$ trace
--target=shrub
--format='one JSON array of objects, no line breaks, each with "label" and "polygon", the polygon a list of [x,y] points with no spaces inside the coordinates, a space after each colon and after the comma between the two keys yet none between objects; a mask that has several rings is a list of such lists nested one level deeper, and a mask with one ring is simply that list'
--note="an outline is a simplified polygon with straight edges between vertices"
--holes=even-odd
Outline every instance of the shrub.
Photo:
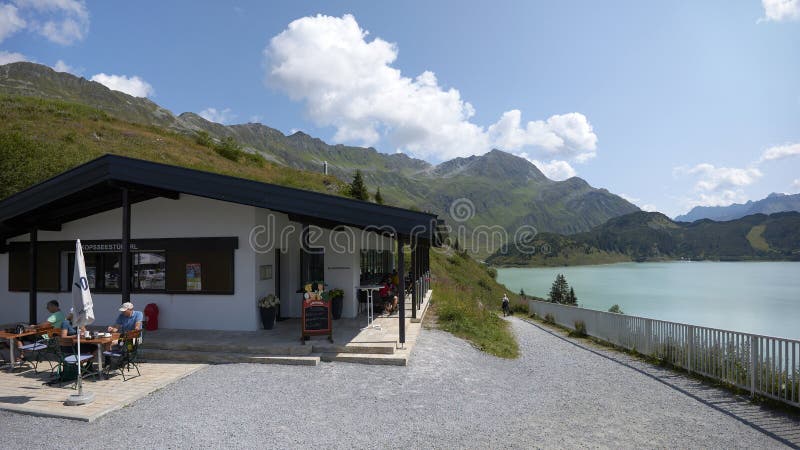
[{"label": "shrub", "polygon": [[527,304],[523,302],[515,302],[510,304],[510,309],[513,315],[513,313],[529,314],[529,309]]},{"label": "shrub", "polygon": [[258,167],[263,167],[266,160],[259,154],[243,152],[243,156],[246,163]]},{"label": "shrub", "polygon": [[612,313],[621,314],[625,314],[621,308],[618,304],[615,304],[609,308],[608,311],[608,312]]},{"label": "shrub", "polygon": [[195,140],[197,144],[210,148],[214,148],[214,142],[209,133],[203,130],[199,130],[196,135]]},{"label": "shrub", "polygon": [[544,320],[545,322],[551,324],[555,324],[555,319],[553,315],[549,313],[547,313],[546,315],[545,313]]},{"label": "shrub", "polygon": [[220,141],[214,148],[217,153],[227,159],[233,161],[237,161],[245,155],[245,153],[242,149],[241,145],[231,136],[227,136]]},{"label": "shrub", "polygon": [[496,280],[497,278],[498,273],[496,268],[492,267],[487,267],[487,272],[491,278]]},{"label": "shrub", "polygon": [[574,322],[574,331],[570,332],[570,336],[577,337],[586,337],[587,335],[585,322],[581,320],[579,320]]}]

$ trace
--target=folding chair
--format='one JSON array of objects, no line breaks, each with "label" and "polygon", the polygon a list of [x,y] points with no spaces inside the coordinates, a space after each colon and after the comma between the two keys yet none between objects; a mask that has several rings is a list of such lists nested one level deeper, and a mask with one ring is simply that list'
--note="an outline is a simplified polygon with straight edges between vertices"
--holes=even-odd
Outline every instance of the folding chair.
[{"label": "folding chair", "polygon": [[[121,337],[119,343],[113,346],[111,350],[105,351],[103,353],[105,359],[104,370],[105,377],[114,372],[119,373],[123,378],[123,382],[141,375],[139,368],[139,348],[141,344],[142,331],[136,330],[126,333]],[[136,371],[137,375],[133,376],[129,375],[132,369]],[[126,377],[126,371],[129,373]]]},{"label": "folding chair", "polygon": [[93,376],[95,377],[99,375],[97,371],[91,371],[94,356],[90,353],[83,353],[78,356],[76,348],[71,338],[57,337],[58,343],[55,347],[59,363],[59,369],[58,378],[50,383],[57,383],[61,384],[67,381],[76,380],[73,389],[77,387],[77,371],[79,363],[81,368],[81,379]]}]

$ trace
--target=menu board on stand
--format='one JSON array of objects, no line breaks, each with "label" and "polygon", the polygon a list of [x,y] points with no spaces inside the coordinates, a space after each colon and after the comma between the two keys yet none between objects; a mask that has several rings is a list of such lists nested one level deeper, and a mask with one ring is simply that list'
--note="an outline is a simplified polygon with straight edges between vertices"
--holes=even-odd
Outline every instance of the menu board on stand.
[{"label": "menu board on stand", "polygon": [[331,302],[322,298],[321,291],[311,291],[307,286],[302,306],[301,331],[301,340],[303,344],[312,336],[328,335],[329,342],[333,343]]}]

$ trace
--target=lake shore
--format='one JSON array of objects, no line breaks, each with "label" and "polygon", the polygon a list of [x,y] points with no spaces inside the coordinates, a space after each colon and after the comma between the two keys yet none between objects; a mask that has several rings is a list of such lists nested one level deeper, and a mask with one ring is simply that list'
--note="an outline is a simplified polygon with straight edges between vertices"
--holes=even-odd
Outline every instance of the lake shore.
[{"label": "lake shore", "polygon": [[615,303],[631,315],[758,334],[799,339],[800,333],[796,325],[800,320],[800,278],[796,276],[800,267],[798,262],[753,261],[743,262],[717,261],[694,261],[688,263],[679,260],[643,264],[631,262],[592,265],[526,268],[499,268],[497,280],[516,293],[522,290],[528,295],[546,298],[555,277],[559,273],[564,274],[570,286],[575,289],[579,305],[586,308],[605,311]]}]

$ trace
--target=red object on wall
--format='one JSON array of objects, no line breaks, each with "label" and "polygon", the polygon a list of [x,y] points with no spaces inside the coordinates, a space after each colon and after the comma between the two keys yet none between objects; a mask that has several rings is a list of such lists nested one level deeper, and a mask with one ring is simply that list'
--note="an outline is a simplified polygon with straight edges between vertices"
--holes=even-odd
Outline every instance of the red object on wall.
[{"label": "red object on wall", "polygon": [[153,303],[148,303],[144,309],[144,314],[146,318],[146,330],[151,331],[158,329],[158,321],[159,309],[157,305]]}]

